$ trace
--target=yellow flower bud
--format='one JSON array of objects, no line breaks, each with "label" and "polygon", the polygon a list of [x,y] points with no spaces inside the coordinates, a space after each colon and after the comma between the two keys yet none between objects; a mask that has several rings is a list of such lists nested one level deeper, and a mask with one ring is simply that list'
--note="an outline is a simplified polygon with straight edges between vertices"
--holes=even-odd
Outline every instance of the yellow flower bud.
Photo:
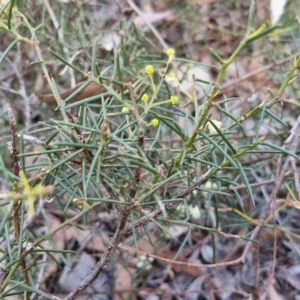
[{"label": "yellow flower bud", "polygon": [[157,127],[159,124],[159,120],[155,118],[151,120],[151,124],[153,127]]},{"label": "yellow flower bud", "polygon": [[141,98],[141,99],[143,102],[147,102],[149,99],[149,98],[148,94],[143,94]]},{"label": "yellow flower bud", "polygon": [[174,57],[175,55],[175,49],[174,48],[170,48],[166,50],[166,55],[167,53],[168,57]]},{"label": "yellow flower bud", "polygon": [[154,67],[151,65],[147,65],[145,69],[145,73],[149,75],[153,74],[154,72]]},{"label": "yellow flower bud", "polygon": [[178,97],[176,96],[171,96],[170,99],[170,101],[172,105],[176,105],[178,102]]}]

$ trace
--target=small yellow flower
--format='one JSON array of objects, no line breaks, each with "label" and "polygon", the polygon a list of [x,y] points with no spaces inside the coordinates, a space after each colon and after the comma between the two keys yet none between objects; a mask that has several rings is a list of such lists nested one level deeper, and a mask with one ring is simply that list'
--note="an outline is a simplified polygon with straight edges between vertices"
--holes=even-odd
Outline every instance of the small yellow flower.
[{"label": "small yellow flower", "polygon": [[169,101],[170,101],[172,105],[176,105],[178,102],[178,97],[176,96],[171,96]]},{"label": "small yellow flower", "polygon": [[24,187],[24,191],[23,191],[22,195],[27,203],[27,210],[28,208],[27,214],[30,219],[33,215],[34,211],[34,205],[35,203],[38,198],[50,193],[54,190],[52,186],[47,186],[37,185],[33,187],[30,186],[26,176],[23,170],[20,170],[20,180]]},{"label": "small yellow flower", "polygon": [[149,99],[148,93],[147,95],[146,93],[142,95],[141,100],[146,103]]},{"label": "small yellow flower", "polygon": [[170,48],[166,50],[166,55],[167,53],[168,57],[174,57],[175,55],[175,49],[174,48]]},{"label": "small yellow flower", "polygon": [[168,63],[171,63],[175,57],[175,50],[174,48],[170,48],[166,50],[166,54],[168,55],[169,59],[168,58]]},{"label": "small yellow flower", "polygon": [[159,120],[155,118],[151,120],[151,124],[153,127],[157,127],[159,124]]},{"label": "small yellow flower", "polygon": [[205,128],[207,128],[210,134],[216,134],[217,132],[215,128],[212,124],[213,123],[218,129],[222,130],[222,122],[215,120],[209,120],[205,126]]},{"label": "small yellow flower", "polygon": [[129,112],[129,108],[127,107],[123,107],[122,110],[123,113],[128,113]]},{"label": "small yellow flower", "polygon": [[145,69],[145,73],[149,75],[153,74],[154,72],[154,67],[151,65],[147,65]]}]

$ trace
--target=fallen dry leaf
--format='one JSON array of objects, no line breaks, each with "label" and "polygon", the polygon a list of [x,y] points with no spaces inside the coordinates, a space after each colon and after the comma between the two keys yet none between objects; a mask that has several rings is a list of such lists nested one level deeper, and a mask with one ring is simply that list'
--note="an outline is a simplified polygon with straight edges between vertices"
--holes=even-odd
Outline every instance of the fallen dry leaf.
[{"label": "fallen dry leaf", "polygon": [[275,284],[275,279],[274,279],[270,282],[268,290],[269,294],[270,300],[283,300],[283,298],[279,295],[274,286]]},{"label": "fallen dry leaf", "polygon": [[[123,266],[119,263],[117,263],[116,262],[114,275],[115,279],[115,286],[114,290],[117,291],[121,291],[113,294],[113,300],[118,300],[127,299],[131,289],[132,289],[133,285],[133,279],[134,275],[136,272],[136,268]],[[131,298],[129,298],[133,300],[136,299],[134,295],[132,294],[131,293]]]},{"label": "fallen dry leaf", "polygon": [[[106,91],[100,84],[93,82],[92,82],[88,85],[81,91],[75,96],[72,98],[71,102],[76,102],[93,96],[102,94],[106,92]],[[37,92],[35,92],[35,94],[39,100],[40,101],[49,105],[56,105],[57,103],[55,98],[53,94],[48,94],[44,95]],[[81,87],[85,82],[81,82],[73,88],[70,89],[60,94],[61,99],[64,100]]]},{"label": "fallen dry leaf", "polygon": [[[186,274],[190,275],[194,277],[198,277],[203,275],[205,274],[200,268],[188,265],[181,265],[174,263],[168,263],[164,261],[160,261],[164,264],[169,265],[173,268],[172,269],[178,272],[182,272]],[[156,254],[158,256],[171,260],[173,260],[177,253],[168,249],[165,247],[159,250]],[[176,261],[182,262],[191,263],[187,258],[181,255],[176,256]]]},{"label": "fallen dry leaf", "polygon": [[[96,265],[96,260],[90,255],[85,252],[82,252],[78,260],[71,269],[69,267],[65,266],[62,273],[60,274],[59,283],[62,288],[62,291],[68,293],[75,289],[90,273],[92,268]],[[93,282],[89,285],[85,291],[85,293],[96,295],[101,293],[102,299],[109,299],[102,294],[108,291],[108,274],[105,272],[101,272]]]},{"label": "fallen dry leaf", "polygon": [[144,26],[146,25],[144,21],[145,18],[149,23],[156,23],[160,22],[171,21],[175,19],[175,16],[171,10],[168,10],[163,12],[143,13],[142,18],[138,16],[133,20],[134,24],[138,27]]},{"label": "fallen dry leaf", "polygon": [[[52,235],[52,240],[56,247],[56,249],[65,250],[68,242],[72,239],[77,240],[80,245],[87,239],[90,234],[90,229],[81,230],[77,230],[73,227],[63,227]],[[102,253],[109,240],[108,234],[101,232],[92,236],[88,243],[83,247],[91,252]],[[58,268],[57,264],[51,263],[45,270],[42,282],[46,282],[47,278],[52,275],[56,272]],[[48,214],[48,221],[50,224],[51,229],[54,229],[61,225],[61,221],[57,218],[51,214]],[[52,249],[53,247],[51,243],[47,242],[43,242],[42,246]],[[53,253],[53,255],[57,261],[60,261],[60,257],[58,253]]]}]

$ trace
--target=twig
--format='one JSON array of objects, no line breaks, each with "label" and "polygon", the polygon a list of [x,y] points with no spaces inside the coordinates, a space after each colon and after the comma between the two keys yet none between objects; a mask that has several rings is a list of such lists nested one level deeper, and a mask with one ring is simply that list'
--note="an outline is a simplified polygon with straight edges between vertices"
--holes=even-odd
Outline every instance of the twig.
[{"label": "twig", "polygon": [[18,78],[20,86],[20,92],[23,99],[25,110],[24,109],[25,121],[25,126],[28,127],[30,126],[31,122],[31,112],[30,99],[27,94],[26,91],[25,83],[23,75],[22,64],[22,60],[21,43],[17,43],[17,48],[18,52],[17,59],[17,70],[16,74]]},{"label": "twig", "polygon": [[[175,206],[179,205],[180,200],[175,200],[164,204],[163,208],[158,208],[152,212],[147,215],[142,217],[135,222],[133,226],[135,228],[142,226],[144,226],[148,221],[152,219],[156,219],[158,217],[162,214],[165,209],[165,211],[169,210]],[[209,175],[214,171],[215,171],[213,167],[206,172],[206,173],[199,177],[197,181],[188,188],[175,197],[177,199],[183,199],[186,197],[194,190],[200,185],[204,183],[209,179]],[[128,230],[128,233],[132,231],[133,229],[131,226]]]},{"label": "twig", "polygon": [[[138,153],[139,157],[141,157],[140,151],[143,151],[144,153],[145,133],[145,127],[143,122],[139,122],[139,126],[138,135],[137,140],[138,138],[138,145],[140,150]],[[138,185],[140,181],[141,173],[141,166],[140,168],[139,166],[135,168],[134,173],[135,184]],[[136,189],[134,184],[130,189],[130,196],[132,199],[134,198],[136,194]],[[141,162],[141,159],[140,160]]]},{"label": "twig", "polygon": [[[15,118],[13,112],[11,108],[8,109],[9,122],[11,134],[11,141],[9,145],[13,163],[13,172],[15,176],[19,176],[19,170],[20,172],[17,153],[16,134],[16,125]],[[13,202],[13,218],[14,232],[9,242],[11,243],[15,241],[18,242],[20,238],[20,233],[19,210],[19,206],[17,202]],[[29,281],[28,272],[26,269],[25,259],[21,259],[20,263],[23,277],[25,284],[29,285]],[[4,290],[6,286],[5,284],[1,284],[0,289],[0,293]],[[24,299],[29,300],[27,290],[24,293]],[[1,280],[5,281],[6,274],[1,275]],[[17,184],[14,185],[14,189],[17,193]],[[7,247],[7,243],[6,245],[5,249]],[[23,224],[23,226],[25,225],[27,224]]]},{"label": "twig", "polygon": [[18,79],[20,87],[20,91],[16,91],[12,89],[1,86],[0,85],[0,89],[11,93],[16,94],[22,97],[24,102],[25,112],[25,126],[29,126],[31,122],[30,113],[31,112],[30,105],[30,99],[27,94],[26,91],[25,83],[23,75],[22,64],[21,59],[22,57],[20,48],[20,44],[19,43],[17,44],[18,48],[18,57],[17,66],[7,57],[5,57],[5,59],[12,68],[14,71]]},{"label": "twig", "polygon": [[242,264],[240,259],[238,259],[231,261],[213,264],[198,264],[186,262],[176,261],[162,257],[155,255],[146,253],[142,251],[124,244],[120,243],[118,246],[119,248],[138,254],[144,256],[149,257],[165,262],[169,264],[178,265],[189,267],[202,268],[217,268],[221,267],[234,265],[238,264]]},{"label": "twig", "polygon": [[24,134],[23,135],[19,134],[17,134],[18,139],[19,138],[22,137],[24,141],[24,143],[25,145],[34,143],[37,144],[44,146],[44,141],[43,141],[36,137]]},{"label": "twig", "polygon": [[1,90],[14,94],[21,96],[21,92],[19,91],[17,91],[13,89],[5,87],[0,85],[0,90]]},{"label": "twig", "polygon": [[55,300],[61,300],[60,298],[55,296],[51,295],[39,290],[38,293],[40,295],[44,298]]},{"label": "twig", "polygon": [[[32,217],[30,218],[26,218],[23,223],[23,227],[22,230],[24,233],[32,224],[35,221],[39,214],[38,212],[34,212]],[[3,269],[4,265],[1,265],[0,272],[0,292],[4,291],[6,285],[3,285],[4,282],[6,277],[6,273]],[[16,242],[16,238],[15,233],[12,233],[10,237],[8,242],[10,245]],[[1,244],[0,245],[1,252],[6,252],[7,250],[7,241],[6,241]],[[0,256],[1,258],[1,254]]]},{"label": "twig", "polygon": [[[11,108],[9,108],[8,111],[9,121],[11,136],[11,142],[7,145],[10,149],[11,154],[13,163],[13,173],[15,176],[19,176],[19,167],[17,153],[16,139],[15,137],[16,125],[15,118],[13,112]],[[18,212],[18,204],[14,203],[13,207],[14,233],[15,237],[15,241],[19,241],[20,228]],[[14,188],[16,192],[17,190],[17,185],[15,184]]]},{"label": "twig", "polygon": [[123,207],[120,213],[120,217],[118,226],[106,249],[103,254],[100,261],[95,265],[90,275],[88,276],[66,297],[62,300],[69,300],[74,299],[84,290],[96,279],[100,272],[106,268],[107,263],[110,259],[112,255],[115,251],[120,241],[126,233],[128,227],[127,220],[130,212],[128,207]]},{"label": "twig", "polygon": [[[57,32],[58,38],[62,41],[64,41],[63,30],[62,32],[62,27],[59,23],[51,6],[48,0],[43,0],[45,7],[55,28]],[[77,86],[76,85],[76,80],[75,78],[74,71],[72,68],[68,68],[70,76],[71,83],[71,87]],[[65,55],[69,56],[69,49],[65,46],[63,46],[63,50],[65,54]],[[73,57],[72,59],[71,57],[71,61],[75,58]],[[78,52],[77,50],[76,55]]]},{"label": "twig", "polygon": [[272,68],[283,64],[290,61],[292,59],[296,57],[300,56],[300,52],[298,52],[293,55],[284,59],[272,63],[257,69],[251,72],[250,72],[239,78],[231,80],[232,81],[227,82],[221,86],[221,90],[223,91],[241,82],[246,80],[251,77],[259,74],[268,70]]},{"label": "twig", "polygon": [[130,6],[139,16],[145,23],[149,28],[155,36],[161,45],[164,50],[166,50],[169,48],[167,44],[164,40],[161,35],[153,25],[145,18],[144,17],[143,13],[138,7],[132,0],[127,0],[127,1]]}]

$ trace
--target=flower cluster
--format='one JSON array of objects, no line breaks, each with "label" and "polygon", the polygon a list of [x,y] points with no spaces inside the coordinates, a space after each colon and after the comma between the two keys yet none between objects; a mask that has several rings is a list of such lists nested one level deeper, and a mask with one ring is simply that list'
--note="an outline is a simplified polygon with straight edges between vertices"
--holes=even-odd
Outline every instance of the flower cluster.
[{"label": "flower cluster", "polygon": [[166,55],[167,53],[168,57],[174,57],[175,55],[175,49],[174,48],[170,48],[166,50]]},{"label": "flower cluster", "polygon": [[176,105],[178,102],[178,97],[176,96],[171,96],[169,101],[170,101],[172,105]]},{"label": "flower cluster", "polygon": [[149,75],[152,75],[154,72],[154,67],[151,65],[147,65],[145,69],[145,73]]},{"label": "flower cluster", "polygon": [[[157,106],[165,104],[170,103],[173,105],[177,104],[179,100],[177,96],[173,95],[167,100],[161,102],[151,103],[157,98],[156,91],[157,93],[157,88],[155,83],[153,73],[154,75],[155,70],[154,66],[150,64],[149,64],[145,67],[144,71],[149,77],[151,81],[152,90],[153,92],[153,96],[150,96],[146,93],[142,94],[142,95],[140,99],[145,105],[146,114],[150,108],[154,107],[152,106]],[[179,82],[174,73],[171,73],[165,77],[165,81],[174,87],[175,87],[179,86]],[[165,52],[169,59],[168,58],[168,63],[171,63],[175,56],[175,50],[174,48],[170,48],[165,51]],[[160,123],[159,119],[155,118],[149,122],[146,126],[150,126],[157,127]],[[122,109],[122,113],[127,114],[130,110],[126,105]],[[129,116],[126,116],[127,120],[128,123],[129,121]],[[148,102],[151,97],[151,101],[148,105]]]},{"label": "flower cluster", "polygon": [[174,48],[170,48],[166,50],[166,53],[168,57],[169,57],[168,62],[171,63],[175,57],[175,50]]},{"label": "flower cluster", "polygon": [[148,93],[147,95],[146,93],[142,95],[141,100],[146,103],[149,99]]},{"label": "flower cluster", "polygon": [[157,127],[159,124],[159,120],[155,118],[150,121],[152,122],[150,122],[153,127]]}]

